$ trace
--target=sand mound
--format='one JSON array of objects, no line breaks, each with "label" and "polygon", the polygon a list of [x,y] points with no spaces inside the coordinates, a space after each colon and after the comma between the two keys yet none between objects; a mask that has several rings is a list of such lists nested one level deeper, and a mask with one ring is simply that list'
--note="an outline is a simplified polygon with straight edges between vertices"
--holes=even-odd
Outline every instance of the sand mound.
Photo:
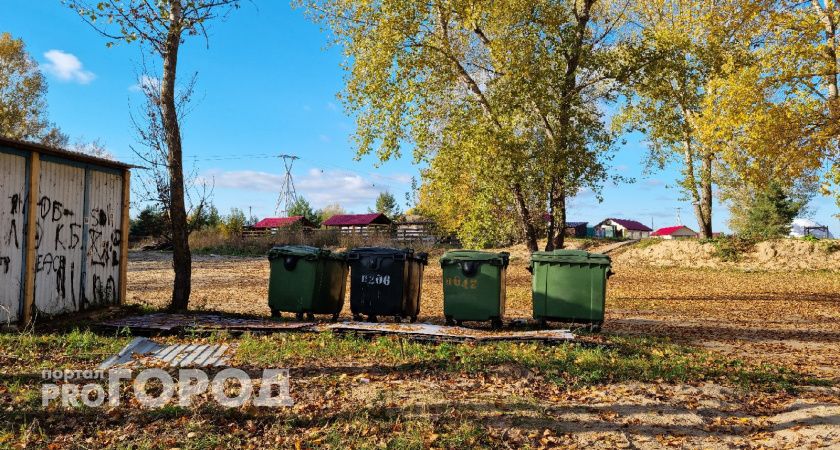
[{"label": "sand mound", "polygon": [[646,265],[659,267],[710,268],[737,268],[751,270],[840,270],[840,241],[823,240],[814,242],[797,239],[781,239],[757,243],[750,250],[740,254],[738,261],[724,261],[718,255],[718,250],[715,244],[701,242],[696,240],[652,241],[645,240],[613,256],[615,261],[621,263]]}]

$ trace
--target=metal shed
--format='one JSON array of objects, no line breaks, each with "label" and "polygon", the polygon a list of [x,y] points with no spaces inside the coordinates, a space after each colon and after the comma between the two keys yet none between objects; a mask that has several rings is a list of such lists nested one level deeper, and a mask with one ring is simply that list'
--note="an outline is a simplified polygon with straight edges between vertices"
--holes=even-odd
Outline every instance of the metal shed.
[{"label": "metal shed", "polygon": [[106,305],[122,303],[125,297],[128,244],[130,187],[130,165],[59,149],[0,137],[0,323],[25,325],[35,320]]}]

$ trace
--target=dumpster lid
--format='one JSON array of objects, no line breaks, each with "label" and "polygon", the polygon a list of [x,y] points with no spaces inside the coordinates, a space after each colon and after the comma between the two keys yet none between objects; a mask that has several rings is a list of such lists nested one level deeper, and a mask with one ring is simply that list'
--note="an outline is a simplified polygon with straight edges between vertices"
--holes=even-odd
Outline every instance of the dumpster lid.
[{"label": "dumpster lid", "polygon": [[592,253],[581,250],[577,250],[561,249],[561,250],[534,252],[531,256],[531,262],[566,262],[591,263],[610,264],[611,260],[608,255],[597,253]]},{"label": "dumpster lid", "polygon": [[340,257],[344,256],[338,253],[333,253],[329,250],[316,247],[301,245],[292,245],[288,246],[277,246],[272,248],[268,253],[268,259],[274,259],[285,256],[295,256],[307,259],[314,259],[320,257]]},{"label": "dumpster lid", "polygon": [[489,252],[473,250],[456,250],[447,252],[440,258],[440,262],[442,265],[451,264],[460,261],[466,261],[487,262],[507,267],[509,260],[509,252]]},{"label": "dumpster lid", "polygon": [[348,256],[352,259],[357,259],[361,256],[369,256],[392,257],[400,259],[412,259],[426,264],[428,259],[428,254],[423,252],[415,253],[413,248],[402,248],[402,249],[386,247],[361,247],[352,249],[347,252]]}]

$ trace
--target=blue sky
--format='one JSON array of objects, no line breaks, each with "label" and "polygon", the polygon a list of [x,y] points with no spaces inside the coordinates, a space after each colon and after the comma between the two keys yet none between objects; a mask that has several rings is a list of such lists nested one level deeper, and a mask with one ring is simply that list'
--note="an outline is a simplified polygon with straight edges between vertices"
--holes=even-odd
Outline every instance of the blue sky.
[{"label": "blue sky", "polygon": [[[299,156],[293,172],[297,190],[317,208],[336,201],[353,212],[366,212],[380,191],[389,190],[401,201],[418,169],[408,156],[376,166],[372,157],[355,162],[351,141],[354,124],[334,96],[343,86],[340,49],[327,47],[327,35],[284,1],[247,1],[225,21],[211,24],[209,48],[203,39],[190,39],[183,48],[179,63],[179,76],[184,80],[197,71],[198,81],[193,110],[183,125],[185,155],[201,176],[215,181],[214,202],[223,214],[236,206],[259,217],[272,216],[283,177],[282,161],[269,156],[287,152]],[[117,160],[140,163],[129,147],[135,144],[129,112],[143,101],[136,87],[142,55],[138,46],[122,44],[108,49],[103,38],[57,0],[3,0],[0,29],[25,40],[29,53],[41,64],[49,82],[48,98],[50,119],[75,138],[101,139]],[[636,183],[605,186],[602,204],[587,192],[570,201],[569,219],[596,222],[608,217],[630,218],[659,227],[675,224],[678,207],[684,223],[697,229],[690,205],[673,185],[679,174],[676,167],[646,176],[642,173],[646,151],[640,136],[634,135],[618,151],[613,163],[613,173],[635,178]],[[840,232],[837,219],[830,217],[838,212],[831,199],[819,197],[811,205],[814,219]],[[726,230],[727,210],[717,204],[714,219],[715,230]]]}]

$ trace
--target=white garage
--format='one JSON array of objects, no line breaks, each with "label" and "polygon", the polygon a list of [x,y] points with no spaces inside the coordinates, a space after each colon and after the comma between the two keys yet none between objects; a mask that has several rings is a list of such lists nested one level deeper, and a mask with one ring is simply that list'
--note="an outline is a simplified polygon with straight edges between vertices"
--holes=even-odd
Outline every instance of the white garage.
[{"label": "white garage", "polygon": [[127,261],[128,222],[130,166],[113,161],[35,144],[0,138],[0,258],[0,321],[5,324],[25,324],[59,315],[122,302],[125,295],[125,277]]}]

